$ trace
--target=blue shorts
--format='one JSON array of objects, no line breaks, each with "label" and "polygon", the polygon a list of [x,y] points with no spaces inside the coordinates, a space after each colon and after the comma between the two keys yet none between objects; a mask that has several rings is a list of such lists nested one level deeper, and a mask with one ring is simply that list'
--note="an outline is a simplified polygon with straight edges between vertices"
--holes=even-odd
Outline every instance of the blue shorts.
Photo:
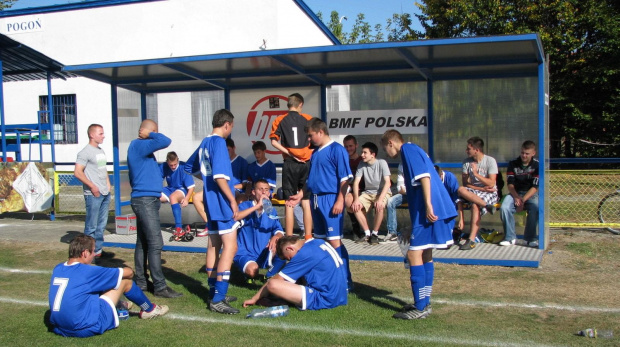
[{"label": "blue shorts", "polygon": [[426,221],[421,225],[414,227],[411,234],[409,250],[423,250],[433,248],[446,248],[454,243],[452,236],[452,229],[454,225],[454,218],[439,220],[433,223]]},{"label": "blue shorts", "polygon": [[107,297],[101,295],[99,303],[99,313],[98,311],[99,318],[96,324],[85,329],[79,330],[67,330],[58,328],[54,328],[54,332],[59,335],[67,337],[88,337],[103,334],[105,331],[117,328],[119,323],[117,312],[114,303]]},{"label": "blue shorts", "polygon": [[210,220],[206,223],[209,230],[208,233],[210,235],[224,235],[232,232],[237,230],[241,225],[241,223],[233,220],[227,221],[212,221]]},{"label": "blue shorts", "polygon": [[238,251],[233,260],[233,262],[237,268],[244,272],[246,267],[248,263],[253,262],[257,264],[259,268],[264,269],[271,267],[271,254],[268,248],[265,248],[258,256],[245,253],[246,254],[240,254]]},{"label": "blue shorts", "polygon": [[165,187],[163,187],[162,196],[163,197],[165,197],[168,202],[170,202],[170,198],[169,197],[176,191],[180,191],[183,195],[184,198],[187,194],[187,190],[184,188],[183,187],[179,188],[175,188],[168,186]]},{"label": "blue shorts", "polygon": [[312,310],[329,309],[334,308],[341,305],[344,305],[348,302],[346,301],[339,303],[329,299],[321,292],[314,289],[310,287],[304,286],[300,286],[303,290],[302,301],[302,305],[298,308],[301,310]]},{"label": "blue shorts", "polygon": [[338,194],[325,194],[321,195],[311,194],[311,208],[314,232],[314,237],[317,238],[331,240],[337,240],[342,239],[343,223],[344,223],[343,214],[334,215],[332,212],[333,207],[337,199]]}]

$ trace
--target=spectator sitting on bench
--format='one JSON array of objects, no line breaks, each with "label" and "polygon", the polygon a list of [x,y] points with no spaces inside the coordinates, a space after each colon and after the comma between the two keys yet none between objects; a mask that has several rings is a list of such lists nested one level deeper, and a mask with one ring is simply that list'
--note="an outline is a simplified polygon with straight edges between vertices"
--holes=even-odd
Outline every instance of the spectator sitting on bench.
[{"label": "spectator sitting on bench", "polygon": [[[390,178],[391,174],[387,162],[382,159],[376,159],[378,148],[374,143],[368,142],[362,145],[362,151],[361,155],[363,162],[359,164],[352,187],[353,191],[352,196],[347,195],[348,199],[353,201],[345,204],[355,215],[359,223],[365,234],[365,238],[361,239],[355,242],[368,242],[371,244],[379,244],[378,233],[383,218],[384,210],[387,204],[388,199],[391,195],[390,189],[391,183]],[[366,214],[373,206],[375,209],[375,218],[372,233],[369,229]],[[360,182],[363,177],[365,184],[365,188],[364,192],[360,194],[359,189]]]},{"label": "spectator sitting on bench", "polygon": [[459,248],[461,250],[470,250],[474,248],[476,236],[480,226],[480,220],[482,216],[488,212],[494,214],[496,210],[494,205],[498,200],[498,194],[496,184],[496,177],[498,173],[498,169],[496,161],[494,158],[484,154],[484,141],[479,137],[473,137],[467,140],[467,145],[466,152],[468,156],[463,162],[462,169],[462,187],[458,189],[459,196],[471,203],[471,225],[469,237]]}]

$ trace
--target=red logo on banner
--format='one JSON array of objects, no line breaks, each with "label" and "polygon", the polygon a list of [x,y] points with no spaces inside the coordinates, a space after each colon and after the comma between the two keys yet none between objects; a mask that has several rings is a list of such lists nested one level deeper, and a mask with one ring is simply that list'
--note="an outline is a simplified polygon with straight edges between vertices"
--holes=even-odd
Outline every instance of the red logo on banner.
[{"label": "red logo on banner", "polygon": [[[255,103],[248,114],[246,126],[248,135],[252,143],[260,140],[264,142],[269,149],[271,146],[271,141],[269,138],[273,123],[278,116],[283,115],[287,113],[286,104],[289,101],[287,97],[280,95],[269,95],[262,98]],[[266,153],[275,155],[280,154],[280,151],[267,149]],[[279,108],[281,103],[284,109]]]}]

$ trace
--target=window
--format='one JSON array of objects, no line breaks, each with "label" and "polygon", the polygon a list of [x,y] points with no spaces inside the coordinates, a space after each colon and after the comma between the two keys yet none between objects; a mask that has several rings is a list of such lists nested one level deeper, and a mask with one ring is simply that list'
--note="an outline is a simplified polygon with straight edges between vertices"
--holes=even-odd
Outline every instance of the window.
[{"label": "window", "polygon": [[[52,95],[53,111],[53,123],[54,139],[57,144],[78,144],[77,131],[76,94],[70,94],[68,95]],[[48,96],[39,96],[39,111],[48,111]],[[48,123],[48,113],[42,113],[41,120],[42,123]]]}]

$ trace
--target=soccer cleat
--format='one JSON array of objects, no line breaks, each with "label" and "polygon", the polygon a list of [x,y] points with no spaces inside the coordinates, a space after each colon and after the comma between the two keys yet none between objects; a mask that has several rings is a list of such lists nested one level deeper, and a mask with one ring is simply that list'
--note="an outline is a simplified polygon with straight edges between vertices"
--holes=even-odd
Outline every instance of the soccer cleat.
[{"label": "soccer cleat", "polygon": [[497,209],[494,205],[489,204],[485,206],[486,210],[492,215],[495,214],[495,213]]},{"label": "soccer cleat", "polygon": [[227,300],[222,300],[222,301],[215,303],[211,302],[209,305],[209,309],[214,312],[225,314],[238,314],[240,311],[237,309],[230,306],[226,301]]},{"label": "soccer cleat", "polygon": [[173,237],[174,241],[179,241],[185,236],[186,232],[183,228],[177,227],[173,233]]},{"label": "soccer cleat", "polygon": [[230,302],[234,302],[238,300],[239,299],[235,296],[230,295],[226,295],[224,301],[229,304]]},{"label": "soccer cleat", "polygon": [[206,226],[203,231],[198,232],[197,230],[196,235],[196,237],[204,237],[208,236],[208,229]]},{"label": "soccer cleat", "polygon": [[516,241],[516,239],[514,239],[510,241],[506,240],[504,240],[500,242],[499,243],[500,246],[508,246],[515,245]]},{"label": "soccer cleat", "polygon": [[359,239],[354,242],[356,243],[367,243],[369,242],[369,238],[371,237],[368,236],[364,236],[366,237],[359,238]]},{"label": "soccer cleat", "polygon": [[156,317],[165,315],[169,310],[168,306],[166,305],[160,305],[152,304],[155,306],[154,309],[149,312],[142,310],[140,311],[139,315],[140,319],[151,319]]},{"label": "soccer cleat", "polygon": [[419,310],[415,308],[402,312],[394,313],[393,318],[409,320],[418,319],[424,319],[429,315],[429,311],[425,310]]},{"label": "soccer cleat", "polygon": [[465,242],[459,246],[459,249],[462,250],[470,250],[474,248],[475,248],[476,244],[475,242],[468,239]]},{"label": "soccer cleat", "polygon": [[[405,312],[416,308],[414,304],[406,304],[401,310],[401,312]],[[425,307],[424,311],[427,311],[429,315],[432,314],[432,306],[430,303]]]},{"label": "soccer cleat", "polygon": [[373,245],[377,245],[379,244],[379,240],[378,235],[374,234],[372,234],[369,239],[369,244]]},{"label": "soccer cleat", "polygon": [[528,247],[537,248],[539,247],[539,245],[538,241],[534,240],[535,241],[531,241],[527,242],[527,245]]},{"label": "soccer cleat", "polygon": [[395,234],[389,233],[385,236],[384,241],[385,242],[394,242],[398,241],[398,236]]}]

